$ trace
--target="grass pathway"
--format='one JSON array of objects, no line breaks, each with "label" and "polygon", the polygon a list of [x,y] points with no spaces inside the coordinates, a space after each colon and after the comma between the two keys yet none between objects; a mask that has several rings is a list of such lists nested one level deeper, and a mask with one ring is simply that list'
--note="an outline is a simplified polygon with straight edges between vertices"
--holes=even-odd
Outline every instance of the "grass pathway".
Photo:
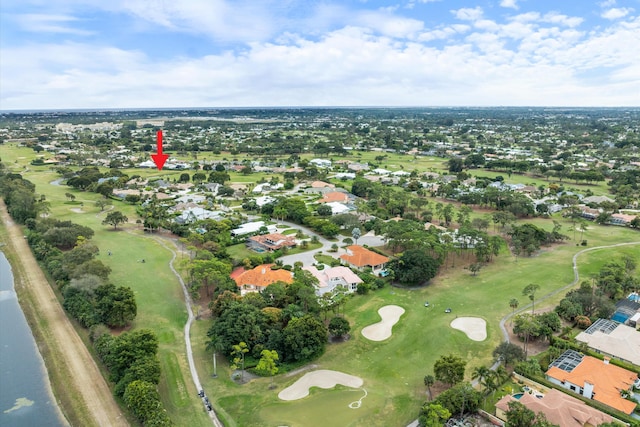
[{"label": "grass pathway", "polygon": [[[185,283],[181,276],[174,266],[174,262],[178,256],[175,248],[168,246],[167,242],[176,247],[175,240],[169,238],[140,236],[133,234],[137,237],[150,238],[157,242],[171,253],[172,257],[169,263],[169,267],[180,283],[182,288],[185,304],[188,314],[188,318],[184,326],[184,332],[186,353],[190,371],[194,385],[197,390],[203,390],[195,365],[191,341],[190,332],[192,324],[195,319],[191,305],[191,298]],[[213,424],[217,427],[225,427],[218,418],[214,409],[207,412]],[[131,231],[127,230],[132,235]],[[204,405],[204,397],[203,402]]]}]

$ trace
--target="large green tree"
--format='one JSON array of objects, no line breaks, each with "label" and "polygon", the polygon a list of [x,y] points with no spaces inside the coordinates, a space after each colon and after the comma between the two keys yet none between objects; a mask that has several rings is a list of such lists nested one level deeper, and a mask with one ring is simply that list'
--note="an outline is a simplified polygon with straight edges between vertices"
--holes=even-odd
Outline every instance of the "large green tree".
[{"label": "large green tree", "polygon": [[284,360],[289,361],[300,361],[309,360],[319,356],[324,352],[328,337],[328,332],[326,326],[322,322],[312,315],[304,315],[306,316],[291,319],[283,331],[284,337]]},{"label": "large green tree", "polygon": [[345,335],[349,333],[350,327],[348,320],[340,316],[336,316],[331,319],[328,327],[329,333],[335,337],[340,338]]},{"label": "large green tree", "polygon": [[493,354],[495,360],[502,361],[506,365],[513,365],[513,363],[519,361],[524,360],[524,351],[518,345],[505,341],[500,344],[494,349]]},{"label": "large green tree", "polygon": [[245,342],[251,350],[255,345],[264,343],[266,339],[265,332],[267,329],[267,319],[265,314],[258,308],[250,304],[244,304],[236,300],[232,300],[225,304],[225,308],[214,322],[207,334],[210,338],[214,337],[222,343],[221,345],[227,355],[231,352],[232,346],[240,342]]},{"label": "large green tree", "polygon": [[466,361],[461,358],[461,357],[449,354],[451,355],[442,355],[434,364],[434,373],[437,380],[450,385],[455,385],[463,380],[466,366]]},{"label": "large green tree", "polygon": [[102,222],[103,225],[107,224],[109,225],[113,225],[115,230],[119,224],[125,223],[129,220],[128,219],[122,212],[118,211],[114,211],[108,213],[105,218]]},{"label": "large green tree", "polygon": [[470,383],[464,381],[441,393],[434,401],[435,403],[439,404],[446,409],[453,415],[463,414],[469,412],[475,412],[479,408],[482,401],[482,394],[473,388]]},{"label": "large green tree", "polygon": [[445,408],[441,405],[437,403],[429,402],[431,403],[426,403],[422,406],[418,420],[418,425],[421,427],[439,427],[443,426],[446,421],[450,418],[452,414]]},{"label": "large green tree", "polygon": [[156,385],[142,380],[136,380],[127,385],[123,399],[126,405],[139,420],[146,426],[170,426],[172,424],[160,400]]},{"label": "large green tree", "polygon": [[426,282],[436,276],[440,265],[440,261],[431,256],[424,249],[411,249],[404,252],[400,258],[389,263],[389,268],[393,271],[395,279],[402,283],[413,285],[418,285]]},{"label": "large green tree", "polygon": [[507,425],[510,427],[551,427],[557,425],[549,423],[543,413],[535,413],[519,402],[508,402],[508,411],[504,412],[507,418]]},{"label": "large green tree", "polygon": [[96,307],[102,321],[106,325],[112,327],[123,327],[129,325],[135,318],[137,314],[137,305],[134,294],[131,288],[122,286],[117,287],[112,284],[106,284],[96,288]]}]

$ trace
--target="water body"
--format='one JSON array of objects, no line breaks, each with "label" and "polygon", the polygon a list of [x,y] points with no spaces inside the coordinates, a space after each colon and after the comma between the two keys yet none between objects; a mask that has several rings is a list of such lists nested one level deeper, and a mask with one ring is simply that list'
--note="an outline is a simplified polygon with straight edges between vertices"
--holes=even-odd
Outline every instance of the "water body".
[{"label": "water body", "polygon": [[68,425],[61,413],[50,390],[50,386],[45,366],[25,317],[17,300],[11,268],[3,252],[0,251],[0,426],[22,427],[45,426],[57,427]]}]

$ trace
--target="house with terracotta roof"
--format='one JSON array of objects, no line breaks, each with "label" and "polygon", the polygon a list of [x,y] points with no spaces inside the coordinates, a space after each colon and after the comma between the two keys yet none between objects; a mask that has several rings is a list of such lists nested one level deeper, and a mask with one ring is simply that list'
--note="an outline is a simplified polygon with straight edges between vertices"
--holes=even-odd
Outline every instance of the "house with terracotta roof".
[{"label": "house with terracotta roof", "polygon": [[323,203],[338,202],[343,203],[349,201],[349,197],[347,193],[336,191],[332,191],[334,192],[325,193],[318,201],[318,203]]},{"label": "house with terracotta roof", "polygon": [[330,292],[339,287],[343,287],[349,293],[356,292],[358,284],[364,281],[350,269],[343,266],[338,266],[322,270],[318,270],[315,266],[307,266],[302,269],[308,271],[318,279],[318,285],[316,293],[319,297],[326,293]]},{"label": "house with terracotta roof", "polygon": [[589,356],[584,355],[573,350],[567,350],[551,364],[545,375],[548,381],[591,399],[595,400],[627,414],[632,414],[637,404],[621,397],[621,392],[630,390],[634,382],[639,377],[636,373],[609,363],[609,359],[602,360]]},{"label": "house with terracotta roof", "polygon": [[589,406],[584,402],[555,389],[551,389],[543,395],[536,395],[525,393],[518,399],[511,395],[506,395],[495,404],[497,417],[505,421],[507,420],[506,413],[509,409],[508,404],[511,402],[519,402],[527,408],[535,413],[542,413],[550,423],[564,427],[594,427],[604,423],[612,422],[613,418],[609,415],[603,412]]},{"label": "house with terracotta roof", "polygon": [[623,214],[619,213],[615,213],[611,215],[611,216],[609,223],[613,225],[621,225],[625,226],[630,224],[637,216],[635,215]]},{"label": "house with terracotta roof", "polygon": [[268,285],[278,282],[283,282],[289,284],[293,282],[293,275],[290,271],[282,269],[272,270],[271,267],[275,264],[263,264],[252,269],[239,272],[234,270],[231,277],[236,283],[242,295],[251,292],[262,292]]},{"label": "house with terracotta roof", "polygon": [[291,248],[295,247],[297,244],[294,236],[289,236],[278,233],[270,233],[268,234],[252,236],[247,239],[246,244],[249,248],[259,252],[263,252],[265,251],[272,252],[276,250],[284,248],[284,247]]},{"label": "house with terracotta roof", "polygon": [[340,256],[341,262],[352,268],[362,271],[367,267],[371,268],[374,274],[378,274],[384,270],[388,261],[391,260],[388,257],[384,256],[358,245],[351,245],[346,248],[347,253]]},{"label": "house with terracotta roof", "polygon": [[313,181],[310,186],[312,188],[324,188],[326,187],[331,188],[335,188],[335,185],[331,183],[329,183],[322,181]]}]

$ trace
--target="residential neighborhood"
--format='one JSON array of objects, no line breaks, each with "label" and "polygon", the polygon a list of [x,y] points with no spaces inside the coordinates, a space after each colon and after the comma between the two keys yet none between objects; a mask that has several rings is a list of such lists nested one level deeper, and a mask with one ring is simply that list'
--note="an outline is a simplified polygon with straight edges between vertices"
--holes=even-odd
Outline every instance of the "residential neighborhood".
[{"label": "residential neighborhood", "polygon": [[[206,387],[239,399],[239,385],[262,399],[255,405],[277,405],[277,398],[259,394],[262,350],[275,351],[282,369],[299,369],[319,363],[358,374],[386,388],[394,399],[406,398],[399,413],[392,411],[383,391],[366,396],[388,410],[391,424],[420,425],[422,419],[444,408],[452,425],[481,425],[485,417],[496,425],[509,425],[519,410],[559,426],[587,426],[640,420],[638,374],[640,370],[640,281],[638,277],[640,214],[639,112],[635,110],[499,110],[488,116],[484,109],[388,110],[289,110],[285,113],[250,109],[225,111],[212,120],[208,112],[105,112],[99,122],[82,124],[83,115],[0,114],[0,145],[10,149],[7,180],[30,177],[37,181],[32,231],[25,232],[36,253],[54,269],[65,252],[82,246],[84,235],[67,241],[46,230],[49,215],[87,222],[99,220],[96,241],[109,243],[98,259],[113,270],[134,261],[133,271],[160,258],[140,253],[114,264],[119,235],[175,247],[175,274],[180,275],[188,303],[194,305],[205,349],[199,355],[201,364],[219,357],[229,382],[207,380]],[[398,355],[394,340],[402,340],[409,361],[390,368],[404,382],[388,385],[378,367]],[[451,379],[435,368],[442,358],[448,363],[458,357],[464,365],[462,377]],[[161,170],[150,159],[159,132],[169,158]],[[211,407],[231,408],[235,420],[254,421],[219,397]],[[57,274],[74,289],[78,279],[71,270]],[[287,375],[274,375],[278,388],[287,388]],[[141,308],[147,311],[154,298],[142,297]],[[369,336],[365,331],[376,324],[383,331]],[[48,247],[65,240],[60,253]],[[469,325],[486,324],[481,331],[465,329]],[[342,351],[354,356],[346,363]]]}]

